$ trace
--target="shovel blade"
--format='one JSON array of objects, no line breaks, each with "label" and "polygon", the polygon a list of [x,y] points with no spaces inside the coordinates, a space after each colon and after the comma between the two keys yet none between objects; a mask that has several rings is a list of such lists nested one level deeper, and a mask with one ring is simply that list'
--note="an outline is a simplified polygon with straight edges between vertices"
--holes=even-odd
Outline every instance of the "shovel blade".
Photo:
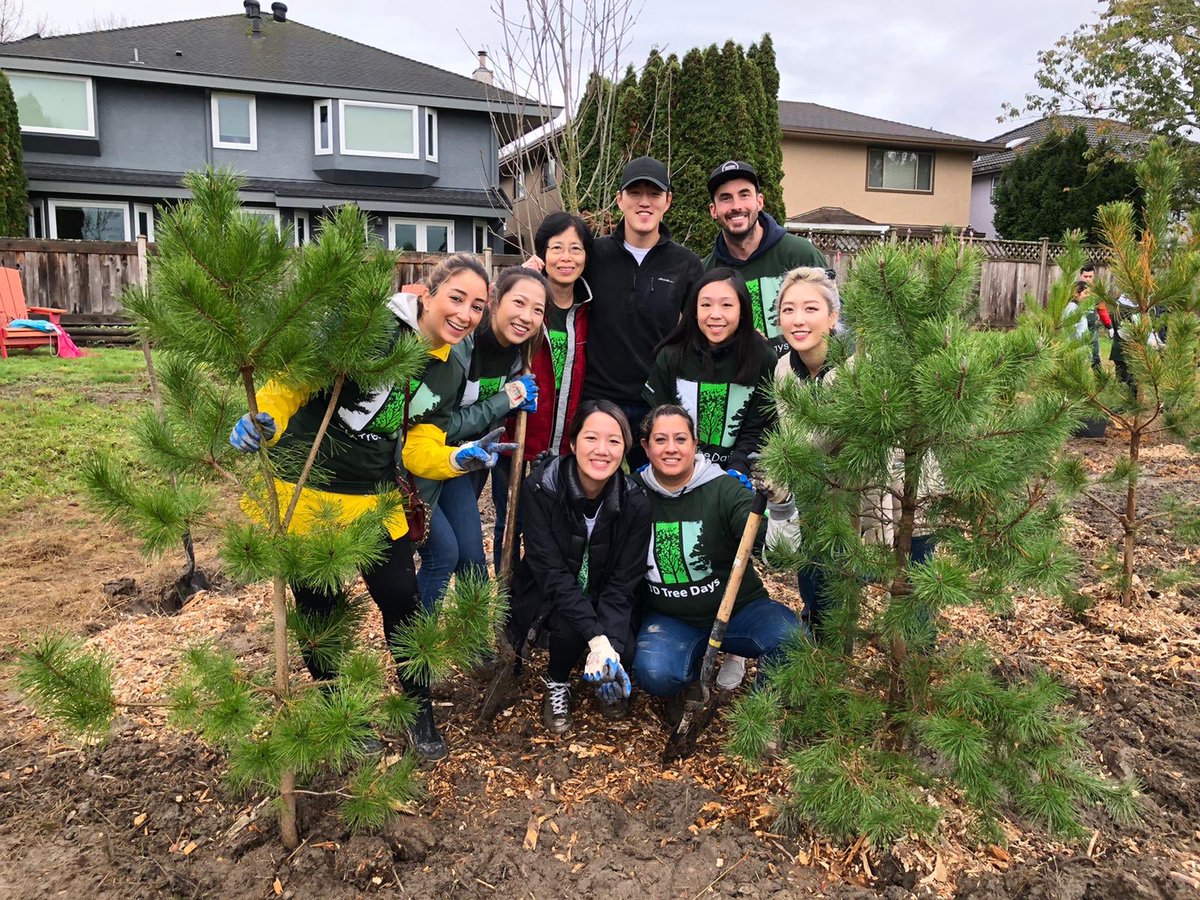
[{"label": "shovel blade", "polygon": [[688,708],[677,727],[669,736],[661,756],[662,764],[666,765],[674,761],[687,758],[694,752],[697,739],[709,725],[715,711],[716,703],[715,698],[709,697],[701,704],[699,709]]}]

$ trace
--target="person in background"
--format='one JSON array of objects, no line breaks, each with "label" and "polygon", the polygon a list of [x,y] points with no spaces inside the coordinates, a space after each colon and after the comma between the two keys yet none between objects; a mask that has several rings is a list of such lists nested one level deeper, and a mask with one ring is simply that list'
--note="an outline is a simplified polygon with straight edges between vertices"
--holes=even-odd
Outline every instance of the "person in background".
[{"label": "person in background", "polygon": [[[1113,335],[1113,323],[1109,312],[1103,301],[1097,300],[1093,309],[1089,309],[1086,315],[1087,326],[1091,332],[1092,354],[1092,363],[1094,368],[1099,369],[1101,365],[1099,334],[1101,325],[1108,330],[1111,339]],[[1079,279],[1076,284],[1076,303],[1083,305],[1086,294],[1090,289],[1096,274],[1095,265],[1086,262],[1080,269]],[[1080,283],[1086,287],[1082,294],[1079,287]]]},{"label": "person in background", "polygon": [[709,210],[720,229],[711,252],[702,262],[706,271],[719,267],[732,267],[745,279],[752,303],[752,319],[754,326],[771,344],[779,357],[788,350],[775,318],[776,300],[782,278],[788,271],[801,266],[825,268],[829,263],[808,239],[789,233],[764,210],[764,199],[755,169],[744,161],[728,160],[715,168],[706,183],[711,199]]},{"label": "person in background", "polygon": [[[289,529],[304,534],[333,506],[339,510],[339,522],[350,523],[375,508],[379,484],[393,483],[399,450],[404,467],[416,476],[444,480],[493,465],[502,446],[489,439],[448,447],[445,431],[431,422],[439,409],[454,404],[459,386],[452,369],[442,366],[453,347],[471,334],[483,316],[488,294],[488,274],[472,254],[455,254],[440,262],[427,278],[422,295],[398,292],[389,303],[399,334],[417,332],[430,346],[426,371],[408,385],[390,384],[370,391],[346,381],[316,459],[322,473],[321,489],[304,487]],[[280,448],[277,487],[282,504],[289,502],[303,461],[328,407],[329,395],[301,390],[272,379],[257,392],[258,416],[243,415],[230,434],[230,443],[241,452],[257,452],[261,439]],[[388,542],[382,560],[360,571],[368,591],[382,614],[385,640],[389,641],[420,609],[412,542],[404,511],[399,509],[385,521]],[[445,758],[447,747],[436,726],[428,687],[410,679],[401,666],[397,671],[405,693],[418,699],[419,713],[408,735],[414,751],[427,760]],[[310,616],[327,616],[345,601],[345,591],[324,591],[293,582],[290,586],[299,611]],[[303,659],[315,681],[330,680],[338,674],[326,668],[310,648],[301,647]]]},{"label": "person in background", "polygon": [[514,572],[509,637],[518,652],[531,626],[541,622],[548,635],[549,654],[542,722],[550,733],[560,734],[572,728],[570,676],[585,652],[584,679],[595,686],[603,714],[612,719],[626,716],[631,685],[627,672],[632,662],[636,629],[636,595],[646,571],[650,532],[649,502],[641,489],[619,469],[632,439],[625,415],[609,400],[584,401],[575,413],[568,432],[569,452],[562,456],[543,454],[521,487],[525,521],[525,552]]},{"label": "person in background", "polygon": [[[698,256],[673,240],[662,219],[671,206],[671,185],[665,165],[645,155],[631,161],[623,170],[616,202],[623,216],[611,235],[596,239],[586,274],[594,295],[590,310],[584,399],[607,399],[620,406],[630,422],[639,422],[647,410],[641,393],[660,343],[676,326],[685,300],[704,271]],[[630,468],[636,468],[646,462],[640,445],[629,451]]]},{"label": "person in background", "polygon": [[[443,426],[450,442],[474,440],[503,426],[505,418],[520,410],[536,411],[539,395],[536,377],[521,373],[541,344],[544,313],[548,300],[548,287],[542,275],[533,269],[513,266],[500,274],[491,292],[487,315],[475,333],[455,347],[445,365],[457,367],[460,386],[455,407],[443,407],[436,421]],[[486,469],[470,477],[445,480],[418,479],[418,486],[432,512],[429,540],[419,551],[422,563],[417,577],[424,604],[430,608],[443,596],[452,574],[475,573],[486,576],[487,565],[482,538],[478,499]]]}]

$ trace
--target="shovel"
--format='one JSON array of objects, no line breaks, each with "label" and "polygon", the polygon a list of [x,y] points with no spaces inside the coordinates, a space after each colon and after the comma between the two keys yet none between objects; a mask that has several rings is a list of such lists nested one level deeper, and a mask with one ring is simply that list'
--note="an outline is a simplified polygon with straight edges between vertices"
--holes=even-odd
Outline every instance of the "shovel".
[{"label": "shovel", "polygon": [[[510,586],[515,554],[517,507],[521,485],[524,479],[524,453],[528,413],[522,410],[517,412],[514,428],[516,448],[512,453],[503,542],[497,580],[504,590]],[[496,640],[497,668],[485,690],[476,722],[479,727],[489,723],[506,703],[515,681],[517,654],[508,637],[506,627],[502,625],[497,629]],[[527,366],[522,370],[522,374],[530,374]]]},{"label": "shovel", "polygon": [[698,737],[710,723],[716,707],[711,686],[716,654],[721,647],[731,613],[747,567],[751,560],[753,548],[767,504],[766,493],[756,491],[724,592],[709,638],[701,666],[699,679],[688,692],[683,714],[678,725],[668,738],[662,754],[663,765],[691,755]]}]

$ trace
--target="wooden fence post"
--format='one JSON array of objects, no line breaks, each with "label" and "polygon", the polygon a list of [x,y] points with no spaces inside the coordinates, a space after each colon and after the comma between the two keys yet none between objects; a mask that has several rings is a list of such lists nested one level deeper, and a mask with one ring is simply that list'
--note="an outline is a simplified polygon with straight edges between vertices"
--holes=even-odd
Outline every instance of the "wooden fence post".
[{"label": "wooden fence post", "polygon": [[494,274],[492,270],[493,262],[493,252],[491,246],[484,247],[484,262],[485,268],[488,273],[490,278],[494,277]]},{"label": "wooden fence post", "polygon": [[1049,237],[1042,237],[1039,256],[1039,273],[1038,277],[1039,301],[1044,308],[1047,301],[1048,293],[1047,277],[1048,271],[1048,261]]}]

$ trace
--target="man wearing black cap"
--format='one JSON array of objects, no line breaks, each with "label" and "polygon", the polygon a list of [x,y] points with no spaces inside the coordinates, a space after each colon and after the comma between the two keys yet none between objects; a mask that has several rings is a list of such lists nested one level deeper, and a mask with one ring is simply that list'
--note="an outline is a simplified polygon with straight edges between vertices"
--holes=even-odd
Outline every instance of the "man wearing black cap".
[{"label": "man wearing black cap", "polygon": [[[671,203],[670,181],[664,164],[647,156],[632,160],[623,171],[616,202],[623,216],[611,235],[595,240],[587,269],[592,294],[583,399],[607,399],[622,407],[635,430],[647,410],[641,395],[658,343],[676,326],[685,300],[696,281],[704,274],[699,256],[672,240],[662,220]],[[628,455],[632,466],[646,460],[637,442]]]},{"label": "man wearing black cap", "polygon": [[779,332],[775,311],[778,288],[784,274],[798,266],[827,267],[827,261],[809,240],[789,233],[763,210],[764,201],[756,171],[748,162],[729,160],[716,167],[707,182],[711,200],[709,210],[720,229],[713,251],[703,261],[705,271],[721,266],[731,267],[741,272],[750,290],[756,327],[771,343],[780,356],[789,348]]}]

